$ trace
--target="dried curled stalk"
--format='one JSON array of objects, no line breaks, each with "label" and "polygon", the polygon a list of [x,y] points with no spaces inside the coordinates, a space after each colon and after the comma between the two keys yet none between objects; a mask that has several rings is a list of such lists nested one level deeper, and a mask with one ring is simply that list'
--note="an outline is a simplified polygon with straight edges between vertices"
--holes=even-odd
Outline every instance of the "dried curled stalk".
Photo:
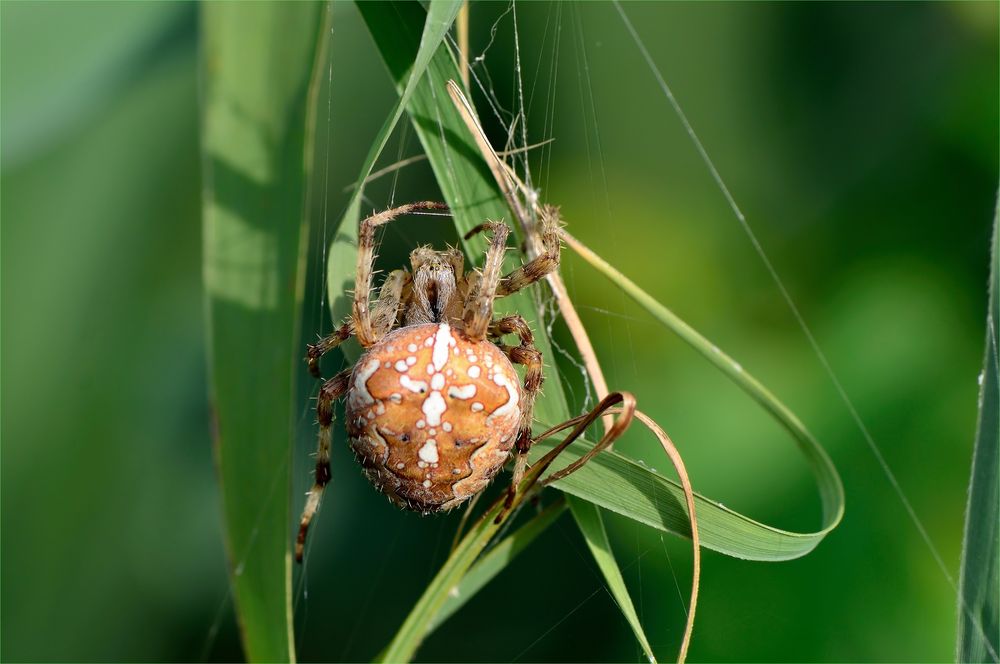
[{"label": "dried curled stalk", "polygon": [[[606,449],[624,432],[634,415],[657,437],[679,476],[687,503],[693,551],[693,570],[691,594],[685,629],[678,658],[679,663],[685,661],[693,630],[700,579],[700,546],[693,490],[680,453],[663,429],[651,418],[635,409],[634,397],[626,392],[628,400],[621,409],[610,410],[607,401],[619,393],[609,394],[607,384],[593,347],[558,271],[554,271],[546,277],[564,320],[571,333],[600,400],[599,406],[587,414],[570,420],[538,436],[539,440],[570,427],[576,426],[571,435],[533,466],[543,472],[557,455],[601,413],[606,434],[600,442],[585,455],[569,466],[538,482],[541,487],[555,482],[574,472],[597,454]],[[537,193],[528,188],[491,146],[475,115],[473,108],[455,82],[449,80],[447,88],[452,100],[473,136],[486,162],[516,217],[526,241],[526,252],[529,260],[544,251],[541,239],[535,229],[535,219],[542,219],[543,223],[556,221],[545,217],[556,213],[555,208],[539,205]],[[616,411],[628,416],[613,420],[612,415]],[[526,209],[518,193],[522,194],[531,207]],[[502,515],[497,515],[498,524]]]}]

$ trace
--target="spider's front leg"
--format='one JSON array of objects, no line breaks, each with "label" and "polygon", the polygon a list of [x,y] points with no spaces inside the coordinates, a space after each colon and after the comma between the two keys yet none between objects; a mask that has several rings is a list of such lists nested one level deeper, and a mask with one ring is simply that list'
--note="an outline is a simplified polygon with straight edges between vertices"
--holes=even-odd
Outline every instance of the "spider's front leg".
[{"label": "spider's front leg", "polygon": [[543,218],[542,240],[544,251],[527,263],[516,269],[501,279],[496,290],[496,297],[503,297],[519,291],[543,278],[557,269],[559,265],[561,249],[557,214],[553,210],[546,213]]},{"label": "spider's front leg", "polygon": [[491,234],[490,244],[487,249],[482,271],[474,285],[465,307],[463,318],[466,336],[472,341],[480,341],[484,339],[492,319],[495,294],[500,280],[509,228],[501,222],[485,222],[465,235],[466,239],[483,230],[489,230]]},{"label": "spider's front leg", "polygon": [[301,518],[299,531],[295,548],[295,555],[297,562],[302,562],[305,540],[310,523],[318,510],[323,490],[331,478],[330,455],[334,402],[348,391],[351,373],[351,369],[345,369],[323,383],[317,402],[317,417],[320,426],[317,447],[315,475],[313,487],[309,492],[306,504]]},{"label": "spider's front leg", "polygon": [[372,287],[373,267],[375,259],[375,228],[390,222],[402,215],[421,210],[449,210],[446,204],[437,202],[425,201],[403,205],[373,215],[361,221],[358,243],[358,256],[356,268],[354,300],[352,310],[356,336],[363,348],[368,348],[378,340],[373,314],[369,307],[370,293]]}]

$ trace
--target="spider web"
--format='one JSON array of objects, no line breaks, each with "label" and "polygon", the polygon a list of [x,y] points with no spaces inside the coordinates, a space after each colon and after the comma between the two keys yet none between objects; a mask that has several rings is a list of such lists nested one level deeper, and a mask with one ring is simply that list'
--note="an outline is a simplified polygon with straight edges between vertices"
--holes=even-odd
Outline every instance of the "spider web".
[{"label": "spider web", "polygon": [[[538,180],[539,192],[543,192],[550,182],[556,133],[556,99],[564,18],[562,2],[549,6],[527,104],[524,95],[525,69],[522,65],[516,1],[511,3],[508,10],[498,18],[491,30],[491,37],[495,35],[497,25],[509,13],[513,25],[515,98],[519,104],[509,123],[505,124],[509,149],[515,126],[521,130],[519,147],[526,148],[530,143],[527,132],[543,57],[548,54],[549,70],[545,91],[543,125],[541,140],[546,146],[539,159],[538,171],[544,175]],[[614,218],[608,186],[607,171],[589,65],[583,20],[579,4],[568,5],[568,20],[576,71],[577,88],[584,121],[583,138],[594,208],[602,210],[601,228],[610,228]],[[536,637],[521,648],[511,662],[521,660],[592,600],[602,596],[611,607],[616,602],[602,575],[594,565],[589,552],[580,546],[578,535],[567,536],[560,521],[559,525],[569,546],[590,572],[593,589],[544,629],[540,628]],[[553,331],[559,317],[557,304],[549,293],[543,305],[543,322],[553,348],[580,376],[585,393],[579,406],[580,412],[588,411],[595,399],[593,385],[584,363],[573,352],[561,345]],[[618,288],[619,304],[616,310],[602,309],[612,347],[619,347],[613,317],[625,318],[627,349],[633,375],[637,373],[630,323],[625,312],[625,292]],[[638,579],[638,614],[641,622],[645,622],[642,588],[642,561],[654,548],[641,546],[639,529],[635,529],[635,554],[620,566],[623,572],[635,568]],[[474,59],[470,75],[493,109],[502,108],[492,85],[486,90],[476,71],[482,67],[482,78],[489,80],[484,52]],[[529,189],[534,189],[529,153],[526,149],[514,165]],[[687,610],[664,537],[660,533],[659,538],[663,553],[685,615]],[[610,375],[614,384],[628,384],[622,382],[616,353],[611,353]],[[571,297],[576,297],[574,276],[564,270],[564,279]],[[617,233],[605,234],[614,250],[618,245]],[[635,659],[640,662],[645,659],[640,645],[635,643]],[[572,401],[577,401],[571,382],[563,380]],[[551,43],[546,54],[546,45],[551,31]],[[559,369],[552,365],[550,371]]]},{"label": "spider web", "polygon": [[[618,15],[708,172],[773,283],[850,418],[941,574],[959,603],[961,609],[984,638],[982,626],[966,604],[944,559],[842,382],[773,263],[645,45],[639,33],[618,0],[612,0]],[[525,69],[522,63],[516,2],[512,2],[492,26],[490,42],[485,50],[471,60],[470,73],[475,84],[486,99],[494,116],[507,131],[508,141],[505,148],[530,146],[524,90]],[[615,218],[609,192],[606,165],[587,52],[587,43],[582,16],[578,4],[570,8],[581,107],[587,131],[583,132],[593,195],[604,214],[605,227],[610,228]],[[497,25],[509,15],[513,24],[515,89],[510,97],[516,100],[516,110],[507,110],[499,100],[486,66],[486,55],[495,38]],[[543,142],[555,137],[555,96],[559,57],[559,36],[562,30],[562,4],[556,10],[553,41],[542,134]],[[530,189],[534,185],[528,151],[514,159],[514,166]],[[584,408],[591,402],[591,387],[582,363],[563,347],[555,345],[555,349],[582,373],[587,391]],[[550,6],[527,106],[529,112],[553,12]],[[552,159],[552,142],[541,155],[538,171],[546,174],[540,180],[541,190],[548,183]],[[633,375],[637,373],[629,319],[625,317],[624,325]],[[546,326],[551,338],[557,310],[550,302],[547,307]],[[608,332],[613,347],[620,347],[610,318],[619,313],[607,310]],[[616,353],[611,353],[610,373],[617,378],[620,373]],[[609,233],[604,236],[615,250],[619,234]],[[625,292],[619,289],[619,312],[625,312]],[[984,637],[991,656],[996,661],[997,654]],[[572,274],[566,278],[572,294]],[[642,552],[632,561],[638,563],[646,552]],[[584,602],[600,593],[598,588]],[[642,611],[640,582],[640,617]]]}]

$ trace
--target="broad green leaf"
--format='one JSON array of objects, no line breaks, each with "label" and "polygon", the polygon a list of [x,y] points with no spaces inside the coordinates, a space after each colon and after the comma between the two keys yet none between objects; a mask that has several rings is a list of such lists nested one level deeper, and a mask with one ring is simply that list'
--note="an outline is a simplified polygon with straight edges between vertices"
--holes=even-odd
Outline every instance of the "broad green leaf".
[{"label": "broad green leaf", "polygon": [[592,503],[571,495],[567,501],[584,538],[592,554],[608,584],[608,588],[622,613],[628,622],[650,663],[656,661],[653,651],[643,630],[612,550],[599,508]]},{"label": "broad green leaf", "polygon": [[204,171],[204,276],[208,308],[211,390],[216,425],[215,448],[221,481],[226,542],[236,609],[247,658],[252,661],[293,661],[294,653],[291,631],[290,443],[294,424],[293,376],[299,365],[298,329],[303,282],[304,199],[309,163],[305,158],[309,89],[322,22],[319,3],[208,3],[202,6],[202,65],[203,95],[202,140]]},{"label": "broad green leaf", "polygon": [[960,582],[956,658],[958,662],[997,662],[1000,645],[1000,609],[998,562],[1000,551],[1000,484],[997,471],[1000,466],[1000,372],[998,368],[998,331],[1000,327],[1000,203],[995,215],[988,296],[986,335],[983,370],[980,377],[979,412],[967,507]]}]

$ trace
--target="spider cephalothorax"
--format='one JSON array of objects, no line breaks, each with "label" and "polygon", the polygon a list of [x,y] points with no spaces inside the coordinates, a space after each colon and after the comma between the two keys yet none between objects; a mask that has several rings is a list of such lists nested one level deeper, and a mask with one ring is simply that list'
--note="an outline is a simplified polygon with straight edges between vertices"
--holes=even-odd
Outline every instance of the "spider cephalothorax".
[{"label": "spider cephalothorax", "polygon": [[[491,235],[482,270],[465,272],[463,254],[455,248],[442,251],[420,246],[410,254],[411,270],[395,270],[387,276],[373,305],[370,301],[376,227],[415,210],[447,210],[442,203],[423,202],[402,206],[368,217],[361,224],[352,316],[329,336],[310,346],[307,358],[313,375],[319,376],[319,358],[354,334],[365,351],[356,364],[324,382],[316,405],[320,428],[315,482],[302,517],[295,556],[301,560],[305,536],[325,484],[330,480],[329,453],[334,401],[344,395],[349,441],[368,478],[398,506],[427,513],[451,509],[484,489],[515,449],[514,487],[523,473],[531,440],[532,407],[542,382],[542,361],[527,323],[517,314],[493,320],[493,300],[514,293],[545,276],[559,265],[559,240],[553,216],[543,221],[544,252],[505,276],[501,274],[509,229],[501,222],[488,222],[470,232],[489,231]],[[501,343],[505,335],[516,335],[520,344],[513,346]],[[526,367],[523,382],[514,370],[515,363]]]}]

